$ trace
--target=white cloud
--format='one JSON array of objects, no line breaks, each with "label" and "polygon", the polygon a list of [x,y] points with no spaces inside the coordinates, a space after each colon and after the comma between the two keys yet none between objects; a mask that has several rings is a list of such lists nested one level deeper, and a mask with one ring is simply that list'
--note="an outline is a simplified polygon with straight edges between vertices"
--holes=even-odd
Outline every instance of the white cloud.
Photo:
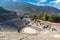
[{"label": "white cloud", "polygon": [[46,2],[48,0],[38,0],[41,2]]},{"label": "white cloud", "polygon": [[13,2],[16,2],[18,0],[13,0]]},{"label": "white cloud", "polygon": [[51,3],[55,3],[56,4],[60,3],[60,0],[56,0],[54,1],[49,2]]},{"label": "white cloud", "polygon": [[[58,8],[60,11],[60,0],[54,0],[56,1],[51,1],[50,3],[50,7],[51,6]],[[53,5],[52,6],[52,4],[53,4]]]},{"label": "white cloud", "polygon": [[60,0],[56,0],[56,3],[60,3]]},{"label": "white cloud", "polygon": [[40,5],[40,2],[37,3],[27,2],[34,5]]},{"label": "white cloud", "polygon": [[28,2],[28,3],[36,5],[36,3]]},{"label": "white cloud", "polygon": [[39,6],[40,4],[41,3],[37,3],[35,4]]}]

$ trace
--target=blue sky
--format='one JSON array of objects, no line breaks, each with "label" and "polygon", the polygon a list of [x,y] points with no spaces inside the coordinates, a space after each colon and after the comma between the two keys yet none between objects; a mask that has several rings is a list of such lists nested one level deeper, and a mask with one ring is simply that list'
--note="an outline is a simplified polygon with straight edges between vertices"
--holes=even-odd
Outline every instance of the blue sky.
[{"label": "blue sky", "polygon": [[60,0],[2,0],[5,1],[16,2],[25,2],[29,3],[40,6],[52,6],[57,8],[60,9]]}]

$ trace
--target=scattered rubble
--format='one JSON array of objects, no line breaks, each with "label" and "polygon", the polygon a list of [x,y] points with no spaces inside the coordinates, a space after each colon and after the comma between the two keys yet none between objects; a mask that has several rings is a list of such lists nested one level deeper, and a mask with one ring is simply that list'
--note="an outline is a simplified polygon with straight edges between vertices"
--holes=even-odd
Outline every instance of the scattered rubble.
[{"label": "scattered rubble", "polygon": [[59,29],[53,26],[47,25],[46,25],[43,23],[42,23],[35,21],[28,21],[27,20],[26,25],[35,27],[40,28],[43,30],[55,31],[60,31],[56,29]]}]

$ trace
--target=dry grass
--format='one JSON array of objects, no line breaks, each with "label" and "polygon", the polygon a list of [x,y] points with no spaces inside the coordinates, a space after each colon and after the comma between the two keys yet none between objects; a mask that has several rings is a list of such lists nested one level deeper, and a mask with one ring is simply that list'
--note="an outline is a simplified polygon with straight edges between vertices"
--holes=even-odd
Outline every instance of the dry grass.
[{"label": "dry grass", "polygon": [[44,23],[46,25],[55,26],[59,28],[60,28],[60,23],[55,23],[47,21],[37,20],[41,22],[39,23]]}]

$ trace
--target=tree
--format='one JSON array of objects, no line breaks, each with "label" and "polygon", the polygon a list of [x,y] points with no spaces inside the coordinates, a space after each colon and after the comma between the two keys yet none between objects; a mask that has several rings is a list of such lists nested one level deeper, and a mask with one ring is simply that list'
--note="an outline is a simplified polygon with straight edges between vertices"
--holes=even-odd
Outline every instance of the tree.
[{"label": "tree", "polygon": [[57,21],[55,22],[60,22],[60,15],[57,15],[55,20]]},{"label": "tree", "polygon": [[41,19],[41,15],[39,15],[38,14],[37,19]]},{"label": "tree", "polygon": [[45,21],[47,20],[47,16],[44,12],[44,14],[41,14],[41,19]]},{"label": "tree", "polygon": [[48,15],[44,13],[39,15],[38,16],[34,14],[29,16],[33,21],[34,19],[37,20],[38,19],[46,21],[55,22],[60,22],[60,15],[55,14],[49,15]]},{"label": "tree", "polygon": [[37,19],[37,15],[33,14],[29,16],[32,20]]},{"label": "tree", "polygon": [[4,7],[0,7],[0,10],[4,9],[2,8]]},{"label": "tree", "polygon": [[56,20],[56,15],[54,14],[53,14],[49,16],[48,21],[55,22],[56,21],[55,18]]}]

